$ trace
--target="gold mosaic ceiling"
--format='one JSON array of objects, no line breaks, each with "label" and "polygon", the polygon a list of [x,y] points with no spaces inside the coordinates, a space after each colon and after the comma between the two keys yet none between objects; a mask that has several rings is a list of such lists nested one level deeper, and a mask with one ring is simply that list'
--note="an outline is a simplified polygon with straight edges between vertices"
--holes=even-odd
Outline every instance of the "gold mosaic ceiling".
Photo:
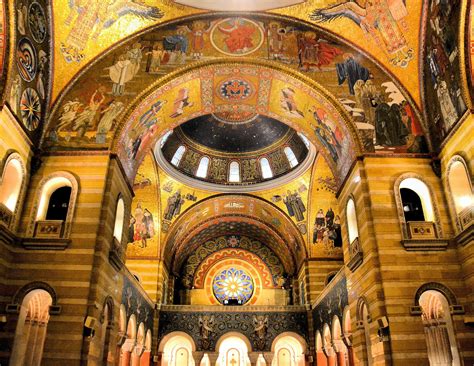
[{"label": "gold mosaic ceiling", "polygon": [[[416,103],[420,105],[418,66],[419,33],[422,8],[422,1],[390,1],[388,7],[385,1],[361,1],[357,3],[338,0],[309,0],[300,4],[270,11],[271,13],[288,15],[305,22],[313,23],[345,39],[370,56],[393,73],[410,92]],[[74,76],[89,62],[114,45],[127,37],[150,27],[178,18],[207,11],[181,5],[169,0],[115,1],[111,3],[93,0],[57,0],[54,4],[54,48],[55,70],[52,99],[53,103],[59,94]]]}]

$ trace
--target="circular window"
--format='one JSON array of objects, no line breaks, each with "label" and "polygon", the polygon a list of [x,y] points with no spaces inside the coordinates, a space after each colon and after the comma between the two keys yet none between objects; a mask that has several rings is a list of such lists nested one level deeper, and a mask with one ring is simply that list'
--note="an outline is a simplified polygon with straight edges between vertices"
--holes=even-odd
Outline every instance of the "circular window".
[{"label": "circular window", "polygon": [[242,305],[249,301],[253,294],[254,288],[253,278],[243,270],[234,268],[229,268],[222,271],[216,275],[213,281],[213,292],[215,297],[221,304],[228,305]]}]

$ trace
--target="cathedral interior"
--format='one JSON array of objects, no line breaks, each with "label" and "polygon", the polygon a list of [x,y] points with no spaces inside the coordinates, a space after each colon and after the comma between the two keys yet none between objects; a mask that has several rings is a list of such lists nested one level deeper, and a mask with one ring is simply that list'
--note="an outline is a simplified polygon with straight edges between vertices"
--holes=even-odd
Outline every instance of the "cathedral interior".
[{"label": "cathedral interior", "polygon": [[391,365],[474,366],[474,0],[0,0],[0,365],[215,366],[368,366]]}]

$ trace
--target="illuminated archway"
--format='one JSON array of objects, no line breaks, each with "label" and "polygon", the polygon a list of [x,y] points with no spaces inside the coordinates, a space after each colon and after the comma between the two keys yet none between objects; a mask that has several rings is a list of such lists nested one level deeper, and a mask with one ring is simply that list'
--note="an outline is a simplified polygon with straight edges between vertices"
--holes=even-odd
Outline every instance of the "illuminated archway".
[{"label": "illuminated archway", "polygon": [[[280,210],[266,201],[254,196],[242,195],[218,195],[202,201],[188,209],[174,222],[168,233],[167,240],[162,248],[162,256],[169,266],[172,272],[178,274],[181,267],[187,256],[206,240],[222,235],[230,235],[234,234],[250,236],[266,244],[280,259],[288,274],[293,274],[307,256],[306,247],[296,225]],[[275,222],[280,222],[279,226],[275,227]],[[217,210],[219,215],[214,215]]]},{"label": "illuminated archway", "polygon": [[306,342],[302,337],[295,333],[290,332],[286,332],[277,336],[273,341],[271,349],[274,354],[274,357],[272,362],[272,366],[304,366],[305,362]]},{"label": "illuminated archway", "polygon": [[161,341],[159,345],[159,352],[162,352],[162,359],[161,366],[194,366],[195,364],[192,354],[196,349],[194,341],[187,333],[178,331],[167,334]]},{"label": "illuminated archway", "polygon": [[247,354],[252,351],[250,343],[248,339],[244,335],[235,332],[231,332],[224,335],[217,341],[216,346],[216,350],[218,350],[219,355],[215,366],[250,366],[250,360]]},{"label": "illuminated archway", "polygon": [[37,365],[41,363],[49,318],[49,309],[53,302],[51,294],[43,289],[34,289],[27,293],[22,302],[16,330],[14,342],[10,363],[18,365]]}]

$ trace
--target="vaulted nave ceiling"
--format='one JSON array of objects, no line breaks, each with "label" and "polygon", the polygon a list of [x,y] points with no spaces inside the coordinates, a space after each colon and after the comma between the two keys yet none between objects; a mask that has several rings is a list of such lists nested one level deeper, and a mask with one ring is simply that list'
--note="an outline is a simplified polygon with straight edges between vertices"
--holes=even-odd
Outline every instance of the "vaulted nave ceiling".
[{"label": "vaulted nave ceiling", "polygon": [[[389,10],[384,1],[367,2],[363,1],[356,2],[327,0],[309,0],[296,5],[268,11],[277,14],[284,14],[324,29],[352,43],[355,47],[369,55],[391,73],[397,76],[401,82],[410,92],[418,106],[421,104],[418,72],[419,42],[422,8],[423,1],[391,1]],[[182,5],[170,0],[163,1],[151,0],[127,2],[123,1],[116,1],[109,5],[107,2],[58,0],[54,3],[55,42],[55,76],[52,101],[57,98],[60,92],[77,73],[106,50],[129,36],[148,28],[163,24],[174,19],[200,13],[208,13],[208,11]],[[385,18],[387,23],[377,29],[376,23]],[[80,9],[88,9],[88,12],[79,16]],[[88,21],[87,28],[80,25],[84,20]],[[391,10],[395,17],[387,13]],[[335,4],[344,6],[334,8]]]}]

